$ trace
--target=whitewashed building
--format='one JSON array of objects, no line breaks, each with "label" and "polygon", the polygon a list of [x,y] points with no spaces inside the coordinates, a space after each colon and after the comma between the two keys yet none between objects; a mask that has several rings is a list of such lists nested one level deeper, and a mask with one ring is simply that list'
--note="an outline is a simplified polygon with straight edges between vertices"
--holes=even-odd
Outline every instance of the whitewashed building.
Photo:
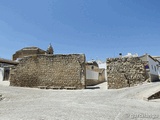
[{"label": "whitewashed building", "polygon": [[98,81],[99,72],[97,72],[90,70],[86,70],[86,79],[89,80],[97,80]]},{"label": "whitewashed building", "polygon": [[105,73],[104,71],[105,75],[105,81],[107,81],[107,63],[99,60],[97,60],[97,63],[99,67],[99,69],[104,69]]},{"label": "whitewashed building", "polygon": [[96,61],[88,61],[86,64],[86,79],[89,80],[98,80],[99,73],[99,69],[98,65]]},{"label": "whitewashed building", "polygon": [[86,62],[86,85],[95,85],[103,82],[106,81],[106,64],[102,64],[102,62],[98,62],[93,60],[91,61]]},{"label": "whitewashed building", "polygon": [[0,67],[0,81],[3,81],[4,77],[4,68]]},{"label": "whitewashed building", "polygon": [[138,57],[138,54],[136,53],[134,54],[130,53],[126,53],[128,54],[121,57]]},{"label": "whitewashed building", "polygon": [[149,75],[150,79],[150,81],[155,82],[153,81],[158,81],[159,80],[160,70],[160,62],[155,58],[154,58],[151,56],[147,54],[146,54],[142,56],[140,56],[140,59],[145,63],[145,67]]},{"label": "whitewashed building", "polygon": [[0,58],[0,81],[4,81],[9,80],[10,71],[11,67],[18,64],[19,63],[11,60],[8,60]]}]

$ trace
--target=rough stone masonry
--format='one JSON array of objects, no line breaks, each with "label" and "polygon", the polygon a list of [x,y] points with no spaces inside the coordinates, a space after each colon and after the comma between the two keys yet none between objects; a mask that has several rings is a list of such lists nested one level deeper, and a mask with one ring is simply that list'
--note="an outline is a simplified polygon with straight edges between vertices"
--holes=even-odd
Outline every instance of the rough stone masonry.
[{"label": "rough stone masonry", "polygon": [[68,55],[35,55],[22,58],[16,68],[12,70],[11,75],[10,85],[13,86],[29,87],[46,86],[58,86],[62,88],[67,87],[74,87],[77,89],[81,89],[85,88],[86,73],[85,62],[85,55],[83,54],[70,54]]},{"label": "rough stone masonry", "polygon": [[144,64],[140,58],[136,57],[132,57],[130,58],[111,58],[107,59],[107,72],[108,88],[111,89],[116,89],[126,87],[134,86],[134,85],[142,83],[148,79],[148,74],[145,69]]}]

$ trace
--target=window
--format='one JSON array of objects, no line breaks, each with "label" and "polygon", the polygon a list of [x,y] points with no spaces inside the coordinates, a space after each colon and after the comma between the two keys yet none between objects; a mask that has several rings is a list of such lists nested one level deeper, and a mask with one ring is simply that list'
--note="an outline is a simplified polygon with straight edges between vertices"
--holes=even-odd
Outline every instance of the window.
[{"label": "window", "polygon": [[156,72],[156,66],[154,66],[155,70]]},{"label": "window", "polygon": [[153,71],[153,65],[151,65],[152,69]]},{"label": "window", "polygon": [[94,67],[94,66],[92,66],[91,68],[93,71]]},{"label": "window", "polygon": [[145,69],[149,69],[149,65],[147,63],[145,66]]}]

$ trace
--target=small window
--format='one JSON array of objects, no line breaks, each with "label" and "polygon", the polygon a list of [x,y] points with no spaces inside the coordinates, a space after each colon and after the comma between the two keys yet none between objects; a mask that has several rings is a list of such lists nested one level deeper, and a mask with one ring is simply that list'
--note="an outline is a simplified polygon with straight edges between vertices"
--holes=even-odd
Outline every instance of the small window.
[{"label": "small window", "polygon": [[145,69],[149,69],[149,65],[145,65]]},{"label": "small window", "polygon": [[156,72],[156,66],[154,66],[155,70]]},{"label": "small window", "polygon": [[153,71],[153,65],[151,65],[152,69]]},{"label": "small window", "polygon": [[94,67],[94,66],[92,66],[91,68],[93,71]]}]

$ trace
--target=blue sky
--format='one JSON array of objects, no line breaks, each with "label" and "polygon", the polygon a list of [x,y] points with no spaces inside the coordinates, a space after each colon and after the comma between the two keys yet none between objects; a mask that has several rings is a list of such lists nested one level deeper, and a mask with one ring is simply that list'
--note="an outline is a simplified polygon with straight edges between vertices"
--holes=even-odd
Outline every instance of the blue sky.
[{"label": "blue sky", "polygon": [[46,50],[50,42],[54,48],[55,54],[83,53],[86,55],[87,60],[94,59],[106,60],[106,58],[111,57],[117,57],[119,53],[126,54],[129,52],[135,54],[133,53],[137,53],[142,56],[144,53],[148,53],[154,56],[160,56],[159,46],[160,46],[160,0],[0,0],[0,44],[1,42],[0,51],[0,57],[3,58],[11,59],[13,54],[18,50],[24,47],[31,46],[36,46]]}]

